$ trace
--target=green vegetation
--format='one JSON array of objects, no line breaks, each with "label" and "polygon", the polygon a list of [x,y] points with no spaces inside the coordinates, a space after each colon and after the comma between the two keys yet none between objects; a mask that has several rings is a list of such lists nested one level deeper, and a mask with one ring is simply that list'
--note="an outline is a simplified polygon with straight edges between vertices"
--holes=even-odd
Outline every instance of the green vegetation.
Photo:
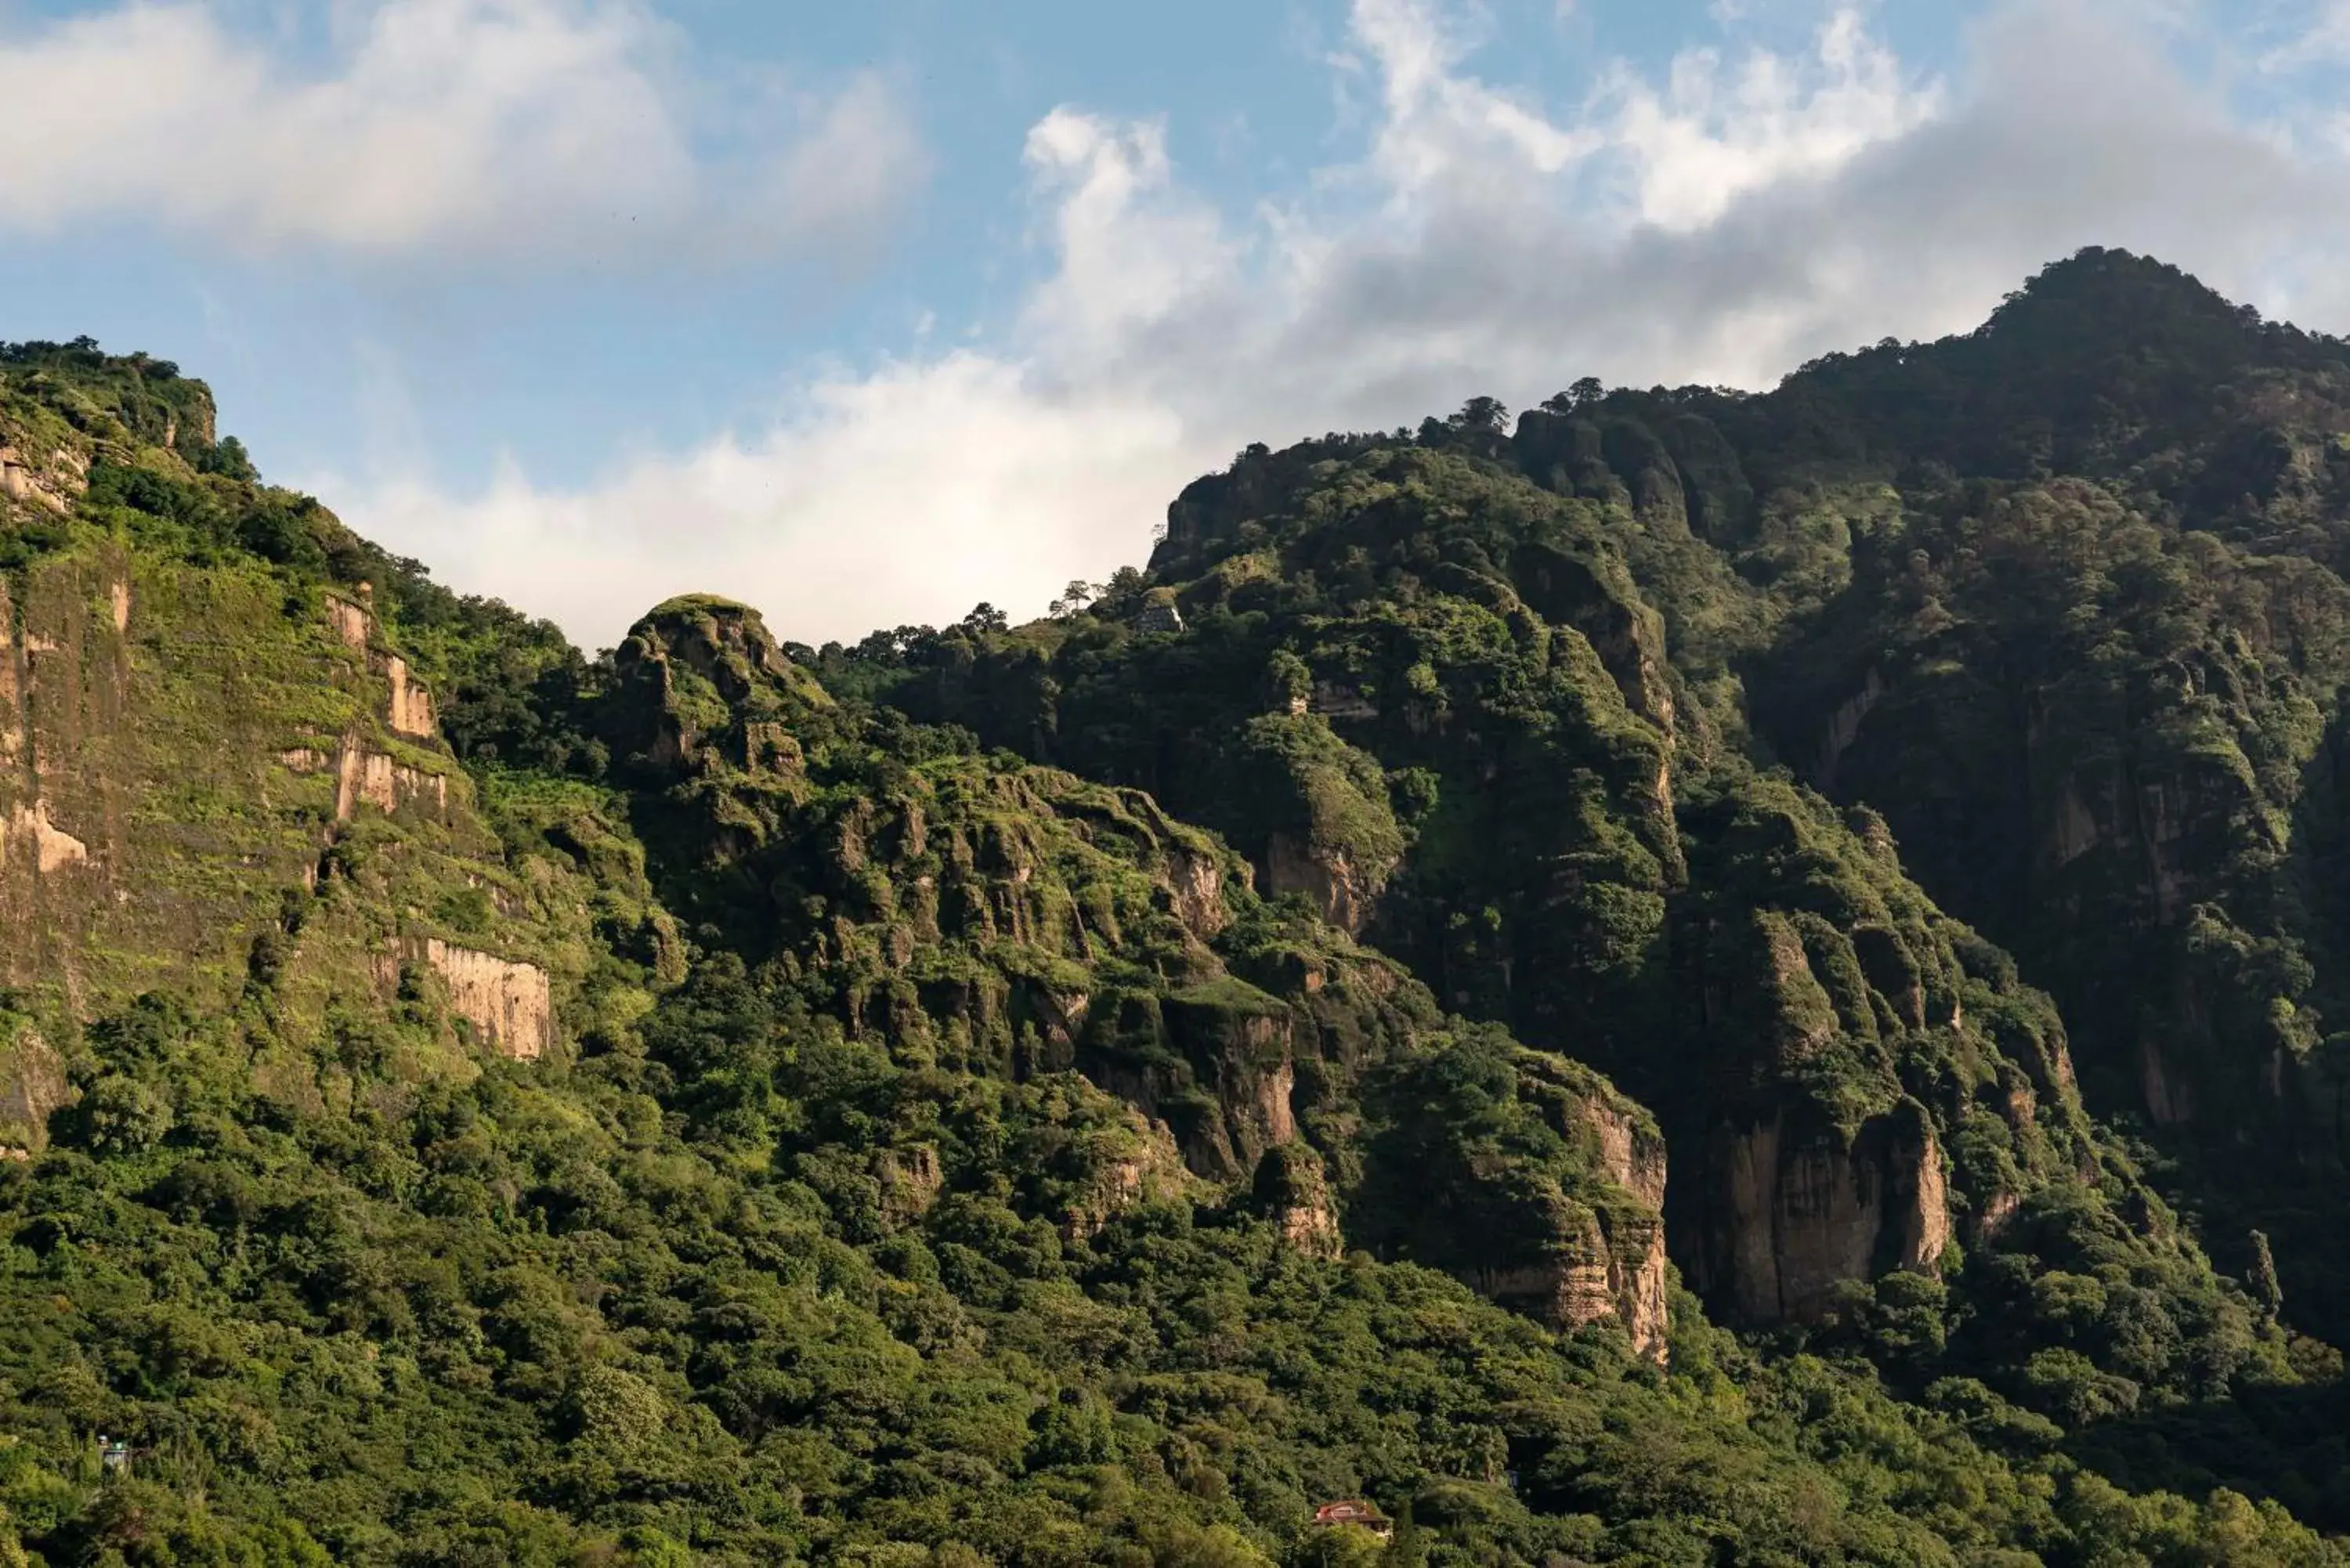
[{"label": "green vegetation", "polygon": [[[259,474],[176,368],[80,344],[0,347],[0,1564],[2322,1564],[2350,1560],[2340,1263],[2342,711],[2350,349],[2252,318],[2158,265],[2098,251],[2051,268],[1970,337],[1827,358],[1766,396],[1575,386],[1513,423],[1488,399],[1413,430],[1251,450],[1178,498],[1155,557],[1016,628],[997,611],[810,650],[722,597],[672,599],[593,659],[507,606],[457,597]],[[1362,1498],[1394,1533],[1312,1524],[1318,1504]]]}]

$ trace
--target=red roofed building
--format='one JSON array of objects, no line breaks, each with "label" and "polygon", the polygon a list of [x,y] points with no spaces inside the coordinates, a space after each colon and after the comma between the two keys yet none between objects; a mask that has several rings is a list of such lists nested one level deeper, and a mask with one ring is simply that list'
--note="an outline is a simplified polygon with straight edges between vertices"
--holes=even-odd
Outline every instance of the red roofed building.
[{"label": "red roofed building", "polygon": [[1315,1526],[1329,1527],[1351,1525],[1369,1530],[1384,1539],[1392,1534],[1392,1524],[1372,1505],[1363,1501],[1348,1500],[1325,1503],[1316,1510],[1313,1521]]}]

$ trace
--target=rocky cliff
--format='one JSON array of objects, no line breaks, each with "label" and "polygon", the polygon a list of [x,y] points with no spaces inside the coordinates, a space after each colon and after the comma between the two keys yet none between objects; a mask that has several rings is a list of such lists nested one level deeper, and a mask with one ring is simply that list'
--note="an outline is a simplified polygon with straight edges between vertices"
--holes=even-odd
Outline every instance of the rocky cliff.
[{"label": "rocky cliff", "polygon": [[[1304,909],[1259,898],[1253,867],[1213,837],[1176,820],[1148,794],[969,752],[946,734],[907,733],[834,699],[784,651],[751,609],[697,597],[661,606],[636,626],[617,656],[613,694],[598,721],[649,795],[642,819],[654,846],[674,846],[658,879],[671,906],[693,912],[851,1037],[875,1039],[901,1059],[1020,1080],[1071,1071],[1127,1104],[1193,1178],[1247,1192],[1301,1253],[1335,1256],[1351,1242],[1349,1212],[1367,1191],[1405,1215],[1429,1214],[1458,1196],[1440,1185],[1401,1182],[1362,1106],[1449,1038],[1435,1000],[1391,963],[1348,940],[1343,909],[1312,898]],[[1640,1115],[1587,1072],[1553,1114],[1555,1147],[1513,1149],[1458,1179],[1503,1182],[1490,1201],[1534,1238],[1531,1263],[1477,1262],[1440,1249],[1434,1222],[1378,1230],[1372,1244],[1441,1262],[1492,1294],[1565,1326],[1617,1322],[1646,1353],[1661,1355],[1666,1330],[1661,1148],[1647,1123],[1636,1157],[1630,1137],[1589,1132],[1586,1103],[1619,1118]],[[1348,779],[1335,736],[1318,721],[1264,741],[1261,764],[1328,805],[1311,780]],[[1108,1186],[1078,1205],[1080,1231],[1150,1186],[1153,1159],[1109,1164]],[[1532,1190],[1512,1187],[1535,1160],[1545,1167]],[[893,756],[878,777],[871,760],[877,744]]]},{"label": "rocky cliff", "polygon": [[[388,1028],[411,1018],[448,1058],[418,1057],[415,1071],[450,1071],[473,1050],[536,1057],[559,1044],[561,1009],[586,975],[588,931],[577,872],[561,856],[512,854],[482,815],[474,784],[441,741],[429,693],[374,607],[368,581],[332,581],[189,540],[190,529],[263,517],[300,524],[314,549],[348,540],[326,513],[197,464],[212,426],[199,384],[172,379],[168,404],[123,384],[47,376],[0,385],[0,425],[84,480],[64,533],[0,581],[0,976],[52,1039],[72,1040],[78,1024],[150,992],[169,992],[203,1007],[257,1006],[254,1072],[296,1097],[320,1092],[308,1053],[369,1011]],[[16,1100],[55,1100],[18,1074]]]},{"label": "rocky cliff", "polygon": [[[2330,1348],[2296,1331],[2331,1198],[2272,1173],[2320,1171],[2338,805],[2324,530],[2343,490],[2320,435],[2333,350],[2197,309],[2198,372],[2096,352],[2106,307],[2073,298],[2062,375],[2005,347],[2033,291],[1970,340],[1823,362],[1768,398],[1573,389],[1511,428],[1488,400],[1421,427],[1251,452],[1179,497],[1157,557],[1028,628],[992,614],[818,650],[780,643],[747,606],[701,596],[658,606],[607,659],[500,605],[460,598],[255,474],[196,382],[77,343],[0,348],[0,1541],[62,1562],[1319,1562],[1346,1542],[1306,1522],[1332,1494],[1413,1512],[1396,1546],[1474,1562],[2324,1561],[2293,1509],[2345,1520]],[[2281,440],[2218,438],[2164,404],[2201,381],[2302,422]],[[2095,1113],[2117,1083],[2162,1145],[2117,1137]],[[2222,1188],[2193,1154],[2269,1137]],[[2201,1250],[2248,1218],[2240,1286]],[[2011,953],[1976,933],[2022,909],[2040,935]],[[2126,327],[2162,317],[2160,291],[2129,287]]]}]

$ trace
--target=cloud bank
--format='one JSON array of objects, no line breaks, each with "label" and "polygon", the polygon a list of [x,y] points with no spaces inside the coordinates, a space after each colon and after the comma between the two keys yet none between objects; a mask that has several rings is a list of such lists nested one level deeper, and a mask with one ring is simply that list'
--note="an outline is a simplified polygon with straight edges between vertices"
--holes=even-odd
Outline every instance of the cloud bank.
[{"label": "cloud bank", "polygon": [[1066,581],[1139,559],[1173,493],[1248,441],[1406,422],[1484,392],[1522,406],[1588,374],[1617,382],[1762,385],[1824,349],[1969,328],[2036,266],[2093,242],[2150,251],[2311,326],[2342,325],[2349,304],[2316,263],[2350,239],[2343,167],[2323,142],[2243,122],[2141,8],[2059,0],[1996,5],[1974,26],[1962,66],[1945,80],[1907,68],[1851,7],[1833,13],[1804,50],[1686,51],[1655,77],[1613,66],[1580,102],[1549,105],[1481,78],[1459,15],[1434,0],[1354,0],[1345,49],[1328,67],[1374,109],[1355,151],[1253,213],[1222,212],[1183,182],[1161,126],[1058,108],[1031,129],[1023,153],[1048,266],[992,351],[946,351],[803,384],[783,419],[565,491],[509,472],[484,493],[452,497],[415,481],[326,490],[362,529],[434,562],[454,582],[554,616],[583,641],[609,643],[645,606],[671,592],[710,588],[761,604],[779,634],[812,641],[959,616],[979,598],[1032,614]]},{"label": "cloud bank", "polygon": [[[638,0],[389,0],[359,10],[338,6],[323,66],[227,28],[214,5],[188,0],[82,14],[18,37],[0,34],[0,229],[40,237],[87,221],[148,221],[255,252],[316,244],[371,255],[556,257],[578,251],[730,256],[827,251],[863,244],[922,182],[927,159],[904,108],[882,78],[863,74],[826,91],[767,90],[749,106],[688,70],[679,39]],[[697,105],[735,109],[731,127]]]}]

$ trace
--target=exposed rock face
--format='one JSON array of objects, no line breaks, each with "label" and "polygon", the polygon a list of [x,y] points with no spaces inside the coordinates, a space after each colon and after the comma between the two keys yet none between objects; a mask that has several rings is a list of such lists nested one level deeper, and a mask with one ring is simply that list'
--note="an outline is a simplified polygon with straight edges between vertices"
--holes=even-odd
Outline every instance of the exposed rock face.
[{"label": "exposed rock face", "polygon": [[556,1044],[550,982],[546,971],[534,965],[506,960],[432,939],[411,939],[402,946],[408,956],[426,961],[446,984],[451,1010],[503,1056],[524,1061],[537,1060]]},{"label": "exposed rock face", "polygon": [[338,596],[328,595],[327,601],[329,624],[338,639],[351,649],[363,655],[369,650],[372,639],[373,618],[367,608]]},{"label": "exposed rock face", "polygon": [[1221,933],[1231,921],[1221,898],[1222,873],[1215,857],[1178,845],[1170,850],[1165,883],[1178,917],[1193,934],[1205,941]]},{"label": "exposed rock face", "polygon": [[12,806],[6,818],[5,839],[10,857],[24,856],[44,877],[88,860],[88,846],[82,840],[55,826],[50,820],[47,801],[36,799],[31,805]]},{"label": "exposed rock face", "polygon": [[1162,1003],[1166,1038],[1188,1062],[1188,1071],[1164,1066],[1140,1068],[1124,1060],[1087,1060],[1081,1063],[1089,1077],[1154,1119],[1168,1117],[1188,1168],[1210,1179],[1238,1181],[1254,1170],[1266,1150],[1286,1144],[1297,1135],[1293,1023],[1285,1012],[1178,997]]},{"label": "exposed rock face", "polygon": [[1838,707],[1829,718],[1814,769],[1823,790],[1833,790],[1837,767],[1858,736],[1861,725],[1884,698],[1887,689],[1880,669],[1873,665],[1866,672],[1860,689]]},{"label": "exposed rock face", "polygon": [[1596,1177],[1638,1199],[1638,1206],[1594,1210],[1563,1205],[1549,1259],[1541,1264],[1492,1272],[1475,1282],[1486,1294],[1569,1328],[1612,1320],[1623,1325],[1638,1353],[1661,1364],[1667,1357],[1669,1327],[1667,1239],[1661,1215],[1668,1175],[1665,1140],[1629,1110],[1596,1096],[1572,1099],[1565,1111],[1569,1132],[1581,1134],[1596,1154]]},{"label": "exposed rock face", "polygon": [[1612,1229],[1607,1218],[1587,1210],[1563,1214],[1550,1258],[1543,1262],[1473,1271],[1469,1282],[1493,1301],[1567,1329],[1614,1321],[1625,1328],[1638,1354],[1661,1364],[1668,1354],[1667,1254],[1662,1220],[1650,1217],[1617,1221]]},{"label": "exposed rock face", "polygon": [[390,689],[385,720],[396,733],[413,738],[429,738],[437,734],[436,717],[429,690],[414,680],[403,657],[374,648],[376,625],[373,612],[367,605],[330,593],[326,599],[328,624],[338,639],[363,660],[367,668],[384,678]]},{"label": "exposed rock face", "polygon": [[[1607,1240],[1605,1280],[1607,1311],[1622,1322],[1638,1352],[1661,1363],[1666,1358],[1669,1327],[1667,1235],[1661,1218],[1667,1185],[1667,1148],[1663,1138],[1625,1109],[1595,1097],[1581,1101],[1581,1121],[1596,1146],[1603,1179],[1634,1194],[1655,1218],[1645,1220],[1617,1220]],[[1587,1286],[1575,1300],[1588,1303]]]},{"label": "exposed rock face", "polygon": [[1614,1309],[1626,1328],[1638,1353],[1663,1365],[1669,1359],[1668,1251],[1665,1227],[1660,1218],[1647,1229],[1647,1241],[1637,1259],[1627,1262],[1619,1252],[1610,1254],[1609,1292]]},{"label": "exposed rock face", "polygon": [[28,1027],[19,1027],[13,1039],[0,1044],[0,1157],[37,1154],[46,1147],[49,1115],[73,1101],[73,1092],[59,1057],[40,1034]]},{"label": "exposed rock face", "polygon": [[614,654],[620,697],[614,718],[623,750],[661,772],[692,774],[733,764],[786,781],[800,774],[806,735],[794,733],[810,716],[834,707],[829,693],[785,655],[755,610],[737,603],[703,595],[664,602],[637,623]]},{"label": "exposed rock face", "polygon": [[1184,624],[1172,591],[1164,587],[1151,590],[1134,622],[1137,630],[1145,633],[1170,633],[1182,631]]},{"label": "exposed rock face", "polygon": [[1529,543],[1512,554],[1511,571],[1526,603],[1548,620],[1582,634],[1631,709],[1669,736],[1674,733],[1678,718],[1665,655],[1664,621],[1627,580],[1572,554],[1547,545]]},{"label": "exposed rock face", "polygon": [[68,511],[72,498],[87,487],[87,460],[70,449],[61,449],[45,464],[37,464],[15,447],[0,443],[0,499],[31,505],[59,514]]},{"label": "exposed rock face", "polygon": [[920,1144],[899,1148],[882,1148],[875,1154],[875,1175],[881,1187],[884,1205],[901,1219],[914,1219],[928,1210],[943,1187],[944,1179],[938,1150],[933,1145]]},{"label": "exposed rock face", "polygon": [[1636,1195],[1651,1209],[1662,1210],[1667,1183],[1667,1150],[1665,1140],[1620,1108],[1593,1097],[1580,1102],[1581,1122],[1596,1144],[1603,1177]]},{"label": "exposed rock face", "polygon": [[1978,1242],[1992,1240],[2005,1228],[2021,1208],[2022,1198],[2014,1192],[2001,1191],[1991,1196],[1974,1220],[1971,1237]]},{"label": "exposed rock face", "polygon": [[1921,1109],[1907,1104],[1889,1115],[1870,1118],[1848,1141],[1832,1127],[1801,1131],[1782,1116],[1719,1138],[1714,1166],[1723,1178],[1722,1211],[1708,1238],[1702,1265],[1748,1320],[1760,1323],[1808,1320],[1827,1306],[1837,1285],[1898,1269],[1932,1272],[1950,1241],[1948,1195],[1939,1147]]},{"label": "exposed rock face", "polygon": [[1252,1185],[1251,1202],[1277,1228],[1284,1246],[1309,1257],[1334,1259],[1343,1254],[1344,1240],[1323,1157],[1301,1142],[1291,1142],[1268,1150],[1258,1163]]},{"label": "exposed rock face", "polygon": [[390,691],[388,721],[393,730],[403,735],[421,739],[437,734],[435,713],[429,690],[411,680],[405,660],[395,655],[385,655],[381,665]]},{"label": "exposed rock face", "polygon": [[396,763],[387,755],[347,747],[338,759],[338,820],[348,820],[356,802],[364,801],[390,814],[414,802],[430,802],[435,816],[445,817],[447,811],[447,777],[425,773]]},{"label": "exposed rock face", "polygon": [[1126,1106],[1116,1142],[1097,1152],[1086,1192],[1064,1215],[1061,1228],[1064,1237],[1077,1241],[1096,1235],[1116,1216],[1141,1202],[1182,1190],[1190,1183],[1190,1175],[1167,1127]]},{"label": "exposed rock face", "polygon": [[1325,919],[1351,934],[1358,934],[1369,918],[1376,890],[1368,888],[1345,851],[1314,846],[1286,834],[1275,833],[1266,841],[1266,889],[1273,897],[1292,892],[1304,893]]},{"label": "exposed rock face", "polygon": [[331,754],[313,747],[295,748],[280,753],[280,763],[297,774],[316,774],[332,769],[337,780],[336,821],[349,822],[359,805],[365,802],[390,815],[412,805],[425,806],[434,820],[446,821],[449,814],[449,777],[408,766],[383,753],[368,750],[354,740],[347,740]]}]

